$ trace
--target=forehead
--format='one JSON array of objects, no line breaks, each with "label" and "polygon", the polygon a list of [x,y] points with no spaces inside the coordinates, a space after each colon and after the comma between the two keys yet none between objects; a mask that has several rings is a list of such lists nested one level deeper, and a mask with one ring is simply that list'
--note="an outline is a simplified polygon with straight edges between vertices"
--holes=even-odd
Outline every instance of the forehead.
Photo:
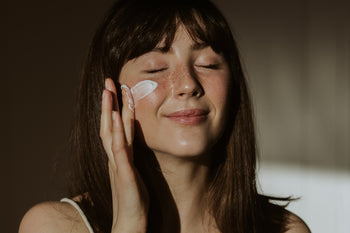
[{"label": "forehead", "polygon": [[183,43],[189,45],[193,50],[197,50],[202,49],[208,46],[208,43],[205,42],[199,39],[193,39],[188,31],[185,27],[185,26],[181,24],[177,29],[175,33],[174,37],[171,43],[172,44],[167,44],[165,35],[164,37],[155,47],[155,48],[151,50],[154,51],[167,52],[172,49],[171,47],[175,44]]}]

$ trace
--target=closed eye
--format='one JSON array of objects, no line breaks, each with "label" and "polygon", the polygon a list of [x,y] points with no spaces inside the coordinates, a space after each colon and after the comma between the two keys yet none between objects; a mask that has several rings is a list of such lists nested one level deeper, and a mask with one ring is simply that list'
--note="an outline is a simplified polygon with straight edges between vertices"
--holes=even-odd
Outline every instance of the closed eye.
[{"label": "closed eye", "polygon": [[165,70],[168,68],[160,68],[162,69],[158,69],[146,70],[143,72],[147,73],[151,73],[149,74],[160,72]]},{"label": "closed eye", "polygon": [[208,65],[196,65],[199,67],[204,68],[211,69],[215,70],[220,68],[220,65],[218,64],[210,64]]}]

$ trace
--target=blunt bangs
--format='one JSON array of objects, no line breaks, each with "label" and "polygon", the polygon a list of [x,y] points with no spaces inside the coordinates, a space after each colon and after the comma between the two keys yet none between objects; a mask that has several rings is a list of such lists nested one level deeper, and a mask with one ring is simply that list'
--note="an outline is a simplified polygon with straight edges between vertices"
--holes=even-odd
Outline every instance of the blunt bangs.
[{"label": "blunt bangs", "polygon": [[211,3],[206,1],[139,1],[123,1],[113,9],[118,9],[114,15],[114,19],[110,20],[111,23],[107,26],[107,45],[109,44],[108,52],[109,62],[109,73],[116,81],[123,65],[128,61],[149,52],[161,43],[165,52],[170,49],[179,25],[183,25],[195,43],[203,43],[209,46],[217,53],[223,55],[225,59],[229,61],[233,59],[232,55],[236,53],[234,42],[230,29],[225,20],[216,7]]}]

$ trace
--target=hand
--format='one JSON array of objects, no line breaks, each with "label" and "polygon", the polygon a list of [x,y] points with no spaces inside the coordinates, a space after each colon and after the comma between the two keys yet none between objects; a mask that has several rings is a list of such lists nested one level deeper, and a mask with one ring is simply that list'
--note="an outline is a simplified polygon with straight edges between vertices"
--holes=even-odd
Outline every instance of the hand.
[{"label": "hand", "polygon": [[113,211],[113,216],[112,233],[146,232],[147,224],[148,200],[148,194],[144,184],[138,172],[133,163],[134,116],[134,105],[131,93],[129,88],[123,86],[122,97],[123,103],[122,116],[120,114],[117,97],[117,90],[112,80],[108,78],[105,82],[106,88],[103,92],[102,103],[101,123],[100,136],[102,140],[104,148],[109,158],[109,173],[112,193]]}]

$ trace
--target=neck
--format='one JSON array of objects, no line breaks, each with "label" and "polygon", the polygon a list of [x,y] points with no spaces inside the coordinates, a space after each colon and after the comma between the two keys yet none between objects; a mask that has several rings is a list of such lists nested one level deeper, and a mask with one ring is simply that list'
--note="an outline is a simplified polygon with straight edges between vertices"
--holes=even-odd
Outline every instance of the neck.
[{"label": "neck", "polygon": [[160,168],[153,171],[151,176],[148,180],[154,191],[150,198],[154,200],[151,204],[154,210],[149,213],[155,217],[153,225],[159,227],[159,223],[156,219],[162,218],[162,225],[158,232],[170,232],[169,229],[173,229],[173,232],[208,232],[208,226],[211,218],[208,216],[206,197],[205,193],[207,189],[210,165],[209,156],[202,156],[190,159],[186,158],[180,158],[175,156],[158,153],[155,153],[154,160]]}]

